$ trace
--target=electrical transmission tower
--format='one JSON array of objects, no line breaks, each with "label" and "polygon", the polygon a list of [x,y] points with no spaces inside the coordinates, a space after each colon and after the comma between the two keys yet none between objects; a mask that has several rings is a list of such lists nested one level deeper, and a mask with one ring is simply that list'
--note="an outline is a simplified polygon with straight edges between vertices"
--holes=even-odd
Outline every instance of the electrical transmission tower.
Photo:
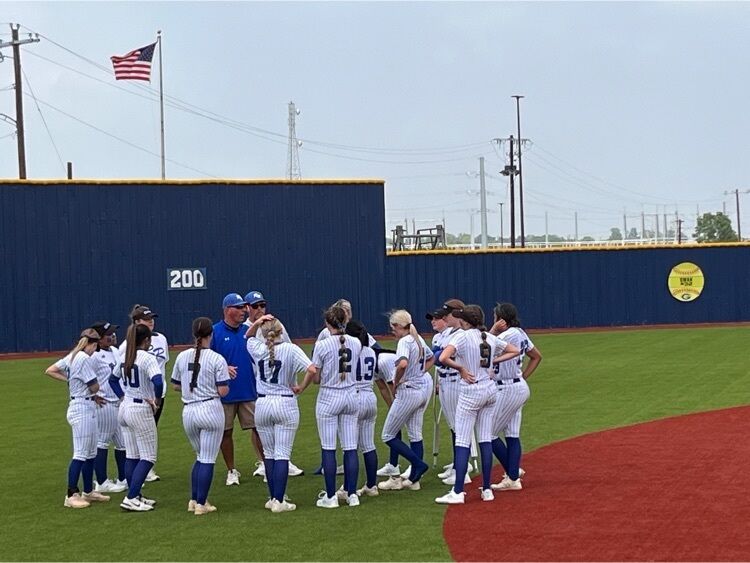
[{"label": "electrical transmission tower", "polygon": [[297,139],[296,132],[296,116],[300,114],[300,110],[296,108],[294,102],[290,101],[288,105],[288,127],[289,125],[288,142],[287,171],[287,178],[291,180],[297,180],[301,179],[301,175],[299,155],[299,148],[303,143]]}]

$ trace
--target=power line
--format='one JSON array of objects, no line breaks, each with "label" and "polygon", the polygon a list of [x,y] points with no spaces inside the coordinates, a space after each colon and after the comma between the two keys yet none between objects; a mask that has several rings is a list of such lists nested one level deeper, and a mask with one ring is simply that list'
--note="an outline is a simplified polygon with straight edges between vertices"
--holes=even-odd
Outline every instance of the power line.
[{"label": "power line", "polygon": [[25,71],[22,71],[24,79],[29,89],[30,95],[34,101],[43,123],[62,168],[64,172],[66,168],[65,162],[64,163],[59,150],[55,142],[49,127],[43,113],[42,112],[27,75],[26,75]]}]

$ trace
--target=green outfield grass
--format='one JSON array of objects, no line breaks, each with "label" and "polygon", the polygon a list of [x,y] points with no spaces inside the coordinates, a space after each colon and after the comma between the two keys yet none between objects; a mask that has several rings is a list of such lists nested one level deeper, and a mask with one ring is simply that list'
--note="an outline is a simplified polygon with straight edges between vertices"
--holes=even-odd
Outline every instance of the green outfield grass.
[{"label": "green outfield grass", "polygon": [[[118,506],[121,495],[114,495],[112,502],[82,510],[63,509],[67,467],[71,453],[70,430],[65,418],[68,395],[64,385],[42,375],[51,358],[0,362],[0,378],[4,399],[0,415],[2,431],[2,535],[0,557],[4,560],[223,560],[450,560],[442,535],[443,508],[432,500],[448,490],[431,471],[424,478],[421,492],[394,492],[363,500],[361,507],[324,510],[313,506],[323,478],[309,474],[319,464],[320,452],[314,416],[315,389],[300,397],[301,425],[294,447],[293,461],[309,473],[289,480],[288,494],[298,506],[297,512],[275,515],[263,509],[267,490],[260,478],[252,478],[253,461],[247,433],[234,433],[242,485],[229,488],[224,485],[225,469],[220,455],[210,498],[220,511],[199,518],[185,511],[190,489],[188,480],[193,456],[181,426],[180,398],[171,391],[159,429],[159,460],[156,467],[163,480],[146,486],[145,494],[158,500],[158,508],[150,513],[124,513]],[[532,336],[545,358],[530,384],[533,392],[524,412],[523,442],[525,450],[593,431],[687,413],[750,403],[750,372],[745,351],[750,328],[697,328],[693,329],[549,334]],[[441,433],[439,466],[448,463],[449,438],[444,424]],[[425,451],[431,463],[432,413],[429,409],[425,421]],[[378,449],[381,464],[387,459],[385,446]],[[377,433],[386,414],[382,404]],[[110,455],[110,473],[115,467]]]}]

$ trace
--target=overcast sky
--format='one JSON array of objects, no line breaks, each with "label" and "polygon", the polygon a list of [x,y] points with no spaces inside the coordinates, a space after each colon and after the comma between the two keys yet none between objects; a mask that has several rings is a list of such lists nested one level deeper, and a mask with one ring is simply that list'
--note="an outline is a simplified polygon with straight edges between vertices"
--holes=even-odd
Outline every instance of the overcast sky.
[{"label": "overcast sky", "polygon": [[[579,235],[608,236],[610,226],[639,226],[643,210],[651,227],[654,213],[680,214],[691,232],[697,211],[721,211],[724,201],[734,224],[734,196],[724,196],[725,190],[750,188],[748,74],[750,67],[750,3],[448,2],[275,2],[121,2],[4,2],[0,14],[0,39],[10,40],[9,21],[43,35],[39,43],[22,46],[22,61],[27,81],[24,100],[29,178],[65,177],[64,161],[72,161],[77,178],[159,178],[158,64],[150,86],[113,79],[109,58],[155,41],[157,28],[163,31],[164,93],[191,110],[166,107],[167,177],[172,178],[279,178],[287,173],[287,104],[292,99],[301,111],[296,121],[303,178],[384,178],[388,229],[407,218],[422,228],[445,218],[448,232],[469,232],[471,211],[479,208],[477,173],[480,155],[486,158],[490,234],[499,234],[498,203],[505,202],[505,235],[508,231],[508,183],[500,174],[507,149],[490,142],[517,132],[514,93],[526,96],[521,103],[522,136],[531,140],[523,154],[526,233],[543,234],[548,213],[550,234],[574,235],[574,212],[578,212]],[[0,112],[15,118],[12,51],[5,47],[0,65]],[[12,124],[0,122],[0,177],[17,176],[16,150]],[[750,234],[750,211],[742,217]],[[742,196],[750,210],[750,194]]]}]

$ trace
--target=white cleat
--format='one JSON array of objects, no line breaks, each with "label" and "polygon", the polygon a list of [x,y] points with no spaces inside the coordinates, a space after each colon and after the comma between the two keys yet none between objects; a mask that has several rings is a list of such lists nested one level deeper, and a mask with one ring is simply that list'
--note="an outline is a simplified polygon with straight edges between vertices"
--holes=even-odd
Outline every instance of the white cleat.
[{"label": "white cleat", "polygon": [[447,493],[448,494],[436,498],[435,502],[439,504],[465,504],[465,492],[457,493],[452,489]]},{"label": "white cleat", "polygon": [[228,471],[226,481],[226,486],[236,485],[240,485],[240,477],[241,475],[239,471],[235,469],[231,469],[233,470]]},{"label": "white cleat", "polygon": [[413,482],[408,479],[404,479],[403,481],[402,479],[402,490],[412,490],[416,491],[421,489],[421,481]]},{"label": "white cleat", "polygon": [[159,481],[160,479],[159,475],[156,474],[152,468],[147,475],[145,479],[146,483],[147,482]]},{"label": "white cleat", "polygon": [[329,498],[324,490],[320,492],[316,505],[317,507],[326,508],[339,508],[339,503],[336,494]]},{"label": "white cleat", "polygon": [[256,468],[252,475],[255,476],[261,476],[265,477],[266,476],[265,465],[263,462],[258,461],[256,463],[255,462]]},{"label": "white cleat", "polygon": [[344,489],[343,484],[336,492],[336,497],[337,497],[339,501],[346,501],[348,498],[348,492]]},{"label": "white cleat", "polygon": [[440,480],[445,479],[450,477],[455,474],[455,470],[451,467],[437,475]]},{"label": "white cleat", "polygon": [[353,507],[360,506],[360,502],[359,497],[357,494],[353,494],[348,496],[347,502],[350,507]]},{"label": "white cleat", "polygon": [[288,476],[294,477],[296,476],[300,476],[304,474],[304,470],[295,465],[290,461],[289,460],[288,471]]},{"label": "white cleat", "polygon": [[[279,502],[275,500],[277,499],[269,498],[264,505],[265,509],[271,510],[273,505],[273,501]],[[290,504],[290,500],[288,496],[284,494],[284,498],[283,502]],[[296,505],[291,505],[294,506],[296,510]]]},{"label": "white cleat", "polygon": [[114,487],[116,488],[111,491],[111,492],[116,493],[127,491],[127,490],[129,486],[127,480],[119,480],[119,479],[114,482]]},{"label": "white cleat", "polygon": [[495,499],[494,495],[491,488],[489,489],[481,489],[480,487],[482,501],[494,501]]},{"label": "white cleat", "polygon": [[395,466],[387,462],[383,467],[378,470],[376,474],[381,477],[392,477],[399,476],[401,474],[399,465]]},{"label": "white cleat", "polygon": [[95,491],[91,491],[90,493],[83,493],[82,495],[83,499],[90,503],[97,502],[110,502],[110,497]]},{"label": "white cleat", "polygon": [[[443,479],[442,482],[447,485],[455,485],[455,483],[456,477],[454,472],[452,475],[447,478]],[[468,471],[465,475],[464,480],[464,484],[469,484],[471,483],[471,479],[468,473]]]},{"label": "white cleat", "polygon": [[141,502],[153,507],[156,503],[156,500],[151,499],[144,497],[141,495],[139,495],[138,499]]},{"label": "white cleat", "polygon": [[522,490],[522,486],[520,478],[514,481],[509,478],[505,478],[499,483],[490,485],[492,489],[500,491],[505,491]]},{"label": "white cleat", "polygon": [[271,512],[276,513],[288,512],[296,510],[296,504],[291,503],[286,501],[280,502],[276,499],[272,499],[271,508],[270,507]]},{"label": "white cleat", "polygon": [[77,508],[77,509],[90,507],[90,503],[82,497],[80,493],[76,493],[70,496],[66,496],[64,502],[64,507],[71,508]]},{"label": "white cleat", "polygon": [[369,487],[365,486],[361,488],[356,491],[357,495],[362,496],[379,496],[378,486]]},{"label": "white cleat", "polygon": [[188,504],[188,509],[187,507],[188,512],[194,512],[197,503],[195,500],[191,499]]},{"label": "white cleat", "polygon": [[[519,468],[519,476],[518,478],[520,479],[524,477],[526,473],[522,468]],[[506,473],[503,474],[503,479],[509,478],[508,474]]]},{"label": "white cleat", "polygon": [[388,480],[380,482],[377,486],[379,490],[401,490],[403,487],[403,481],[400,476],[398,477],[390,477]]},{"label": "white cleat", "polygon": [[400,474],[401,478],[404,479],[408,479],[411,473],[411,465],[409,465],[405,471]]},{"label": "white cleat", "polygon": [[115,493],[124,491],[126,487],[119,488],[116,483],[109,479],[107,479],[102,483],[96,483],[94,489],[95,492],[102,493]]},{"label": "white cleat", "polygon": [[443,466],[444,471],[445,470],[454,469],[454,465],[453,463],[449,463],[449,464]]},{"label": "white cleat", "polygon": [[206,503],[202,505],[196,503],[194,511],[195,515],[203,515],[208,513],[217,511],[217,508],[206,501]]},{"label": "white cleat", "polygon": [[132,499],[127,497],[122,500],[120,507],[126,510],[130,511],[139,512],[143,512],[153,510],[153,506],[150,505],[143,502],[137,498]]},{"label": "white cleat", "polygon": [[337,470],[336,474],[339,475],[344,475],[344,467],[343,465],[339,465],[337,468]]}]

